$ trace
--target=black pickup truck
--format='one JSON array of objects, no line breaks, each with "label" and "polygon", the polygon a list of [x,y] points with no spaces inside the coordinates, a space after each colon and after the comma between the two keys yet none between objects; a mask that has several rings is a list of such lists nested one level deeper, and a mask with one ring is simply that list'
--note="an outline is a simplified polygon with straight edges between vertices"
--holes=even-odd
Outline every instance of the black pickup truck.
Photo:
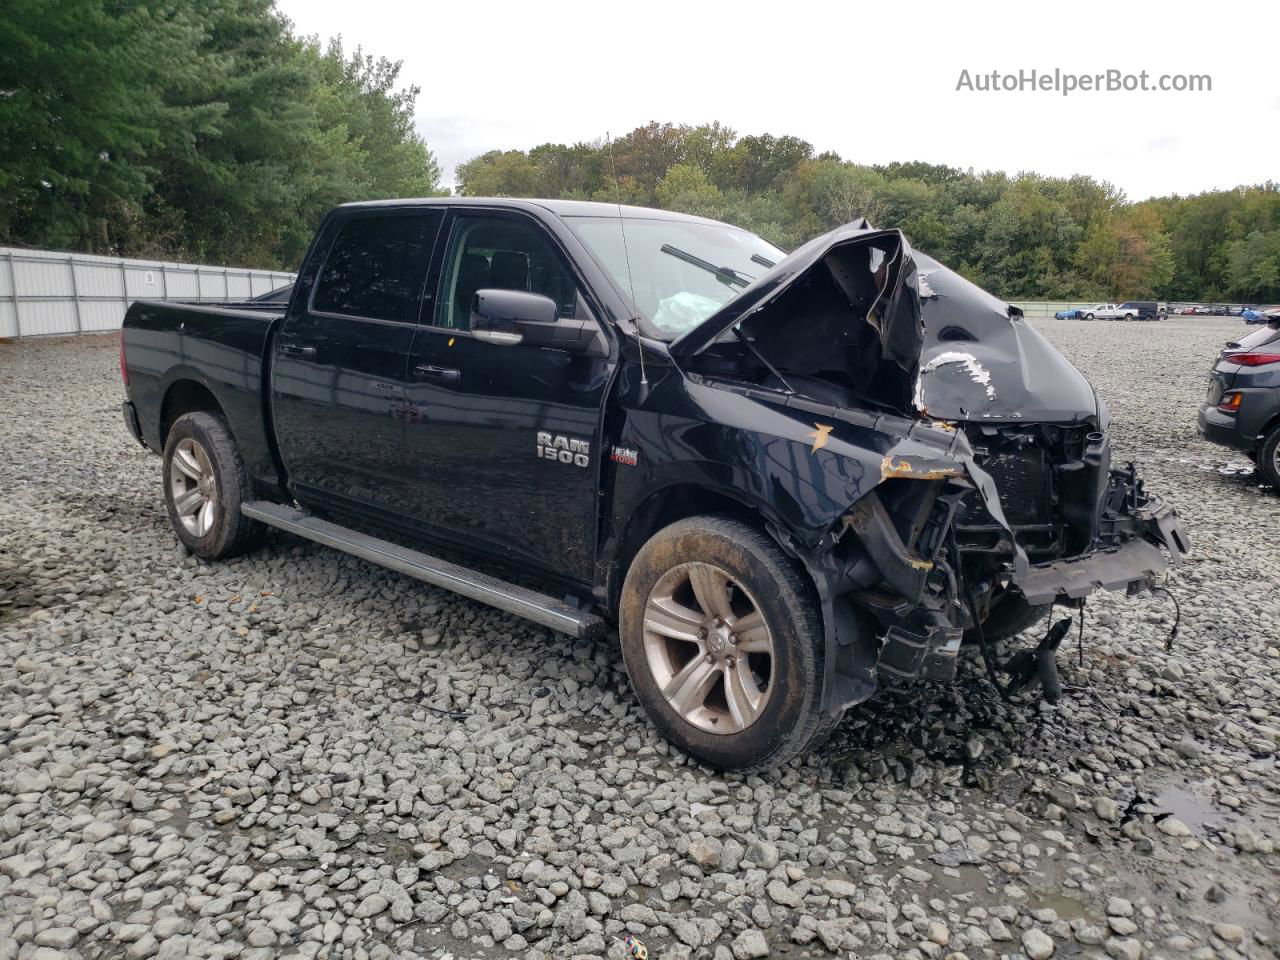
[{"label": "black pickup truck", "polygon": [[[993,640],[1011,636],[1095,590],[1147,587],[1189,548],[1172,508],[1145,492],[1133,466],[1112,468],[1106,409],[1088,382],[1011,307],[910,247],[901,233],[854,222],[786,253],[731,225],[663,211],[570,201],[444,199],[346,204],[324,219],[286,303],[242,307],[136,302],[127,313],[120,346],[130,432],[163,459],[163,490],[177,537],[196,556],[213,561],[254,547],[269,525],[357,555],[581,638],[615,623],[634,690],[656,725],[681,748],[716,767],[740,769],[778,763],[815,744],[883,681],[952,678],[963,640],[978,641],[1000,677]],[[1038,656],[1035,668],[1049,693],[1053,657]]]}]

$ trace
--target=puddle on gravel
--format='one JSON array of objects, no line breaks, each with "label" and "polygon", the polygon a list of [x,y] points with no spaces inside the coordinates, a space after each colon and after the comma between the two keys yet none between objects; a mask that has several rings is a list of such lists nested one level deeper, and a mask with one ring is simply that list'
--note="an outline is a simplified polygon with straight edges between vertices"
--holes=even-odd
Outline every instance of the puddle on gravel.
[{"label": "puddle on gravel", "polygon": [[1201,781],[1185,784],[1167,785],[1146,804],[1157,812],[1157,817],[1168,815],[1180,820],[1195,832],[1203,832],[1207,829],[1221,826],[1225,816],[1223,812],[1215,808],[1210,795],[1212,788],[1208,782]]}]

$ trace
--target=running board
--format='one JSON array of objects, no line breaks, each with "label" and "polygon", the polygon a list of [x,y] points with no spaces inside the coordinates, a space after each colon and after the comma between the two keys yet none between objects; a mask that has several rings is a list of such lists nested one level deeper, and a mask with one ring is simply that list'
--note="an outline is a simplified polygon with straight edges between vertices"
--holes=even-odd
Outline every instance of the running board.
[{"label": "running board", "polygon": [[297,508],[267,501],[242,502],[241,511],[247,517],[448,590],[576,638],[589,639],[603,631],[605,625],[602,618],[554,598],[405,547],[361,533],[311,515]]}]

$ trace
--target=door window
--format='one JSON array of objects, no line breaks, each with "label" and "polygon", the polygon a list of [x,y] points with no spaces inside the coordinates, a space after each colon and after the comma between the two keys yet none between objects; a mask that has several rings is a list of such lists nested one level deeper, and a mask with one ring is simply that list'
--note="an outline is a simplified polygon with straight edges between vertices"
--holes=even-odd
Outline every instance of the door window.
[{"label": "door window", "polygon": [[417,307],[434,237],[443,213],[435,211],[421,214],[356,217],[345,224],[335,240],[317,282],[312,310],[382,320],[416,321]]},{"label": "door window", "polygon": [[445,260],[441,288],[434,321],[437,326],[468,331],[475,293],[482,289],[505,289],[529,291],[547,296],[557,303],[558,316],[565,318],[574,316],[577,297],[575,280],[549,241],[534,225],[511,218],[467,215],[456,218]]}]

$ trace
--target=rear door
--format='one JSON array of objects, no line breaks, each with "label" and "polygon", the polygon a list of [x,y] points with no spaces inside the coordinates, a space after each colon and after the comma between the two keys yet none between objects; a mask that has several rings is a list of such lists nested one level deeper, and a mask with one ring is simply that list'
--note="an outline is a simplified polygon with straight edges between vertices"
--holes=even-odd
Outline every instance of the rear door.
[{"label": "rear door", "polygon": [[441,237],[436,302],[414,337],[409,364],[405,425],[407,471],[410,475],[412,516],[425,531],[514,563],[590,583],[593,572],[601,435],[601,414],[612,368],[610,360],[529,344],[501,345],[478,339],[470,331],[470,308],[478,289],[514,289],[544,294],[556,302],[560,316],[594,319],[585,287],[555,238],[534,218],[519,212],[465,208],[451,215],[447,241]]},{"label": "rear door", "polygon": [[294,303],[274,346],[271,387],[275,431],[292,490],[297,500],[364,514],[377,507],[394,509],[404,498],[402,405],[406,394],[406,367],[433,245],[444,216],[444,208],[400,208],[383,210],[356,210],[331,218],[317,248],[324,258],[314,282]]}]

